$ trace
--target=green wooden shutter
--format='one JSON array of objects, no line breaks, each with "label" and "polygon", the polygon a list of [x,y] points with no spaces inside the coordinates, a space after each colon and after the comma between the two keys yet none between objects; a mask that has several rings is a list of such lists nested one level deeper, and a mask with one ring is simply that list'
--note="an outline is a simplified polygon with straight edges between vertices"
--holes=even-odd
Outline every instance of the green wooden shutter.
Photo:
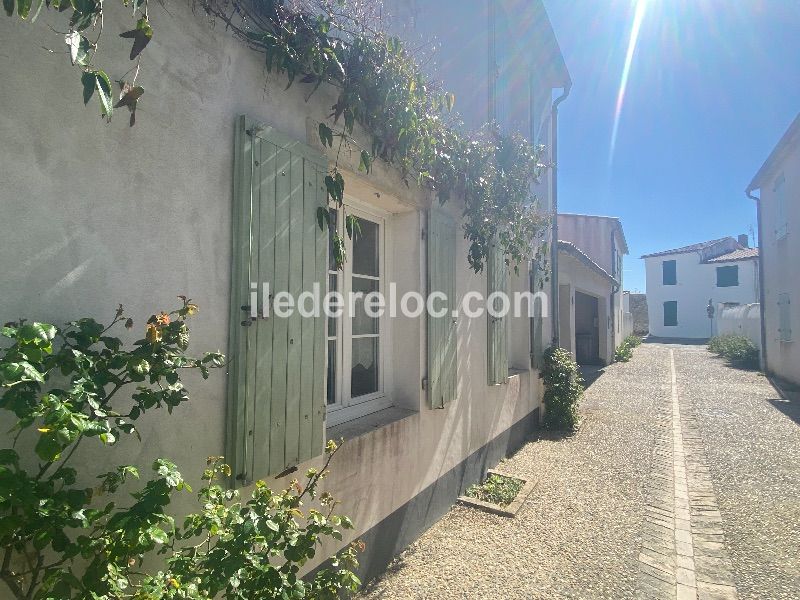
[{"label": "green wooden shutter", "polygon": [[428,219],[427,271],[428,275],[428,293],[441,292],[447,297],[445,301],[437,300],[434,305],[435,312],[444,312],[443,316],[434,317],[429,311],[427,317],[428,359],[428,395],[431,408],[442,408],[457,397],[457,351],[456,318],[452,315],[456,305],[456,224],[450,216],[438,209],[430,209]]},{"label": "green wooden shutter", "polygon": [[[277,317],[270,308],[267,318],[262,315],[264,283],[270,284],[268,302],[280,292],[289,292],[296,302],[302,291],[324,294],[327,253],[327,236],[317,225],[316,208],[326,206],[325,179],[327,160],[314,150],[268,127],[257,125],[243,117],[236,120],[234,168],[234,216],[230,351],[227,457],[240,484],[279,472],[322,453],[323,437],[325,369],[324,316],[302,317],[296,309],[289,318]],[[255,300],[259,317],[252,320],[250,308]]]},{"label": "green wooden shutter", "polygon": [[677,301],[667,301],[663,303],[663,309],[664,317],[663,322],[664,326],[678,326],[678,305]]},{"label": "green wooden shutter", "polygon": [[[505,383],[508,377],[507,334],[507,316],[501,317],[495,317],[487,312],[488,326],[488,385],[495,385]],[[507,267],[502,253],[496,246],[492,245],[487,258],[487,304],[491,295],[496,292],[508,293],[508,284]],[[493,303],[496,311],[503,305],[495,298]]]},{"label": "green wooden shutter", "polygon": [[[535,369],[542,368],[544,347],[543,333],[542,300],[534,302],[534,316],[530,317],[530,321],[531,367]],[[534,260],[531,265],[530,276],[530,292],[535,295],[541,290],[542,280],[545,276],[545,271],[538,260]]]}]

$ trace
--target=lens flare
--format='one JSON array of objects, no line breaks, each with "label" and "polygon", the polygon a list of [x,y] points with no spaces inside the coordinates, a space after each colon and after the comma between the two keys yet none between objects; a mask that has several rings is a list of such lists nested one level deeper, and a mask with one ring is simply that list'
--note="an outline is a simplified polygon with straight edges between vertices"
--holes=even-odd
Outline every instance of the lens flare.
[{"label": "lens flare", "polygon": [[615,109],[614,120],[610,144],[609,157],[609,166],[612,164],[615,150],[620,119],[633,57],[636,49],[643,20],[645,15],[647,2],[646,0],[637,0],[635,11],[623,69]]}]

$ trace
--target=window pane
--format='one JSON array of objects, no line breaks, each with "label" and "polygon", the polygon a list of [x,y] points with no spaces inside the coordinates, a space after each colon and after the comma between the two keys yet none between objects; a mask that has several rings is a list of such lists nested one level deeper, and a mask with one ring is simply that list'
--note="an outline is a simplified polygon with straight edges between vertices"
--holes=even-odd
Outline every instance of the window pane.
[{"label": "window pane", "polygon": [[[354,306],[354,316],[352,324],[352,335],[374,334],[378,333],[379,318],[368,316],[365,310],[364,297],[356,299]],[[369,279],[353,276],[352,279],[352,290],[354,293],[361,292],[366,296],[368,293],[379,290],[379,284],[377,280]]]},{"label": "window pane", "polygon": [[717,267],[716,271],[717,277],[717,287],[734,287],[739,285],[738,278],[738,266],[733,266]]},{"label": "window pane", "polygon": [[334,404],[336,401],[336,369],[337,357],[336,350],[337,344],[336,340],[330,340],[328,343],[328,348],[327,383],[327,404]]},{"label": "window pane", "polygon": [[[337,334],[337,327],[338,317],[330,316],[328,318],[328,337],[335,337]],[[329,275],[329,292],[336,292],[338,289],[338,275]]]},{"label": "window pane", "polygon": [[378,338],[374,337],[358,338],[352,340],[352,365],[351,380],[351,397],[356,397],[376,392],[378,391]]},{"label": "window pane", "polygon": [[353,264],[352,269],[354,274],[373,276],[375,277],[379,276],[379,243],[378,224],[364,219],[358,219],[360,226],[360,231],[357,227],[353,234]]}]

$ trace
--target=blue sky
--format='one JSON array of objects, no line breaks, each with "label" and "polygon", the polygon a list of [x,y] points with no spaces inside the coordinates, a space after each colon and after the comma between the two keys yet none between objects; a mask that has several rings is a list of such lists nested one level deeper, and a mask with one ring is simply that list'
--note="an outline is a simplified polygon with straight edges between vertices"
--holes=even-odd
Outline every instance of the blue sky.
[{"label": "blue sky", "polygon": [[560,108],[559,167],[559,207],[561,211],[620,216],[631,251],[625,262],[625,289],[645,291],[643,254],[757,229],[755,204],[745,197],[743,190],[800,109],[800,0],[647,0],[620,114],[615,150],[611,156],[610,147],[618,95],[636,8],[636,0],[544,0],[573,80],[573,91]]}]

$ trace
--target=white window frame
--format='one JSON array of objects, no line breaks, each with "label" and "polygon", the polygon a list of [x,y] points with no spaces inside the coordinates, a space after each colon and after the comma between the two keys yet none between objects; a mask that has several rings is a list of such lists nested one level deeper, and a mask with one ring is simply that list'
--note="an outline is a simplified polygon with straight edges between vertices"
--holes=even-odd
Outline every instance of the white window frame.
[{"label": "white window frame", "polygon": [[[378,242],[379,262],[378,291],[387,299],[391,261],[387,251],[390,247],[390,213],[360,202],[356,199],[346,196],[343,209],[338,209],[337,230],[345,241],[347,259],[339,275],[339,288],[345,299],[344,311],[337,323],[337,353],[335,403],[327,405],[327,427],[335,426],[392,406],[391,385],[391,373],[387,372],[390,364],[391,336],[387,306],[378,322],[378,391],[354,398],[350,397],[352,366],[352,321],[347,304],[352,290],[352,260],[353,242],[346,234],[345,217],[352,215],[378,224]],[[328,358],[328,346],[326,337],[326,367]]]}]

